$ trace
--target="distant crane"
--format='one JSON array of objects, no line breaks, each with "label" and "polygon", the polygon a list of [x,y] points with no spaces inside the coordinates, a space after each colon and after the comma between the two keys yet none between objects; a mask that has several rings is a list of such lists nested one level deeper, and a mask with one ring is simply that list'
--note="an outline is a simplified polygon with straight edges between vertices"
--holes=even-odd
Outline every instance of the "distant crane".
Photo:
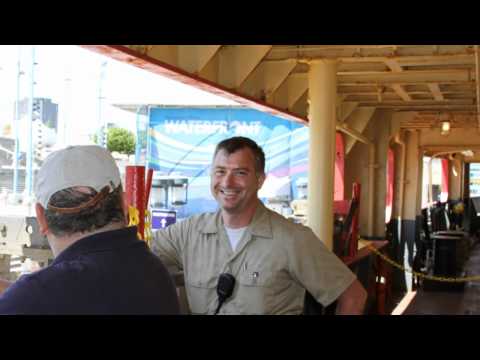
[{"label": "distant crane", "polygon": [[15,140],[13,160],[14,173],[13,182],[13,192],[17,197],[18,191],[18,171],[19,149],[19,138],[20,116],[20,87],[21,77],[24,73],[21,68],[21,62],[22,46],[18,46],[17,72],[16,97],[15,115],[14,122],[14,134]]},{"label": "distant crane", "polygon": [[103,124],[99,130],[97,134],[97,143],[102,146],[106,148],[107,146],[107,124],[105,120],[102,115],[103,115],[103,102],[104,98],[103,93],[103,84],[105,76],[106,67],[109,62],[105,61],[101,64],[99,81],[98,96],[98,124]]},{"label": "distant crane", "polygon": [[27,148],[26,171],[26,176],[25,193],[29,200],[31,199],[33,188],[33,132],[32,127],[34,119],[34,96],[35,74],[35,67],[37,64],[35,60],[35,46],[31,46],[31,61],[30,84],[29,110],[29,114],[27,124]]}]

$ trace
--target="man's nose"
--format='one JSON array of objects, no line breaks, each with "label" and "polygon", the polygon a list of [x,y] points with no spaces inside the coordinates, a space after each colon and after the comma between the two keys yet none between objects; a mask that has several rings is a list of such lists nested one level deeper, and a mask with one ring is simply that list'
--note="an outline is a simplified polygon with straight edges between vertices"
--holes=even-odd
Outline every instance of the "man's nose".
[{"label": "man's nose", "polygon": [[234,178],[232,174],[228,173],[223,177],[222,182],[222,186],[227,187],[231,186],[234,182]]}]

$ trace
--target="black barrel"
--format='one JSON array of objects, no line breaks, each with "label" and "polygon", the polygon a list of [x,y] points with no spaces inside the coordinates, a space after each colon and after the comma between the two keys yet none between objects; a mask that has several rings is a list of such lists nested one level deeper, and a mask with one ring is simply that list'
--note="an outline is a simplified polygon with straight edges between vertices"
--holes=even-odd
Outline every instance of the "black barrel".
[{"label": "black barrel", "polygon": [[448,231],[439,231],[433,235],[448,236],[453,236],[457,238],[456,246],[455,250],[456,272],[461,273],[467,260],[469,251],[469,237],[468,233],[461,231],[450,230]]},{"label": "black barrel", "polygon": [[434,234],[433,236],[434,250],[434,276],[456,277],[458,270],[461,266],[459,263],[458,244],[460,240],[459,236]]}]

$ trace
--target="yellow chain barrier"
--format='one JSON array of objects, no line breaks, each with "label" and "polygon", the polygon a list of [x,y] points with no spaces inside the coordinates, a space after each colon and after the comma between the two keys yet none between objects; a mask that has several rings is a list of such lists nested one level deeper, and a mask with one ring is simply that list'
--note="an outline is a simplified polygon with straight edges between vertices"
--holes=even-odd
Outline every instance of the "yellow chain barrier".
[{"label": "yellow chain barrier", "polygon": [[361,242],[373,252],[384,260],[388,263],[397,268],[405,272],[408,272],[420,278],[436,281],[445,282],[451,282],[456,283],[463,282],[476,281],[480,281],[480,276],[472,276],[459,278],[455,278],[436,276],[426,274],[415,271],[412,269],[408,269],[394,261],[382,253],[373,246],[365,241],[360,239],[359,241]]},{"label": "yellow chain barrier", "polygon": [[139,224],[139,211],[135,207],[129,206],[128,208],[129,222],[128,226],[135,226]]}]

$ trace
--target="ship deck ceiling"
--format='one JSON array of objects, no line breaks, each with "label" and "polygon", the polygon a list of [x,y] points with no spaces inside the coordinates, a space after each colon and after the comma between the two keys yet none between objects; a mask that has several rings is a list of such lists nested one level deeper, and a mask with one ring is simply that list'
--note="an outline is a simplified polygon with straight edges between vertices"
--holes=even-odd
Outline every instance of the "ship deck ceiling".
[{"label": "ship deck ceiling", "polygon": [[[454,117],[458,116],[466,119],[461,123],[457,121],[457,126],[478,126],[477,105],[478,90],[477,73],[478,54],[475,45],[156,45],[96,46],[90,45],[85,47],[148,70],[232,99],[242,104],[308,124],[308,76],[309,62],[320,59],[334,59],[338,60],[337,73],[337,106],[343,103],[351,103],[358,107],[365,107],[395,111],[412,111],[417,113],[419,127],[425,126],[425,119],[442,113]],[[416,128],[416,124],[410,123],[402,127]]]}]

